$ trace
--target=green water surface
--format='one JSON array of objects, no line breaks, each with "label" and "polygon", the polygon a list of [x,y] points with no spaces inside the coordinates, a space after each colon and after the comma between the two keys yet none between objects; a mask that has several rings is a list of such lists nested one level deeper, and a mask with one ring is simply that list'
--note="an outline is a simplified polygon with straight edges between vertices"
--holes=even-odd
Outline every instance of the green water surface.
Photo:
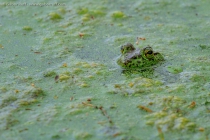
[{"label": "green water surface", "polygon": [[[166,140],[170,139],[177,140],[208,140],[210,136],[210,59],[209,55],[210,49],[210,14],[209,10],[210,0],[193,1],[189,0],[180,1],[164,0],[99,0],[72,0],[68,1],[64,0],[48,2],[44,0],[31,0],[26,2],[22,0],[2,0],[0,4],[0,104],[0,139],[11,140],[26,140],[30,139],[39,140],[53,139],[70,140],[155,140]],[[146,70],[124,70],[116,64],[116,60],[120,54],[120,45],[129,42],[140,48],[149,45],[164,56],[165,61]],[[137,43],[137,37],[146,38]]]}]

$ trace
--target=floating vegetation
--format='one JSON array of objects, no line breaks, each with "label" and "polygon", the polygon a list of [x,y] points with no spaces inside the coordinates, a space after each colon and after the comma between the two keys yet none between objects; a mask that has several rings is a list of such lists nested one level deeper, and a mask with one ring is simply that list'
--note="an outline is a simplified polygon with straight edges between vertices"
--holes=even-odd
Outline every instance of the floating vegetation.
[{"label": "floating vegetation", "polygon": [[13,95],[9,96],[3,99],[1,104],[0,107],[4,107],[9,105],[16,101],[17,99],[17,97],[15,96],[11,96]]},{"label": "floating vegetation", "polygon": [[127,17],[126,16],[122,11],[116,11],[112,13],[112,17],[116,19],[121,18]]},{"label": "floating vegetation", "polygon": [[62,19],[61,15],[57,14],[59,13],[52,12],[48,14],[50,15],[49,16],[51,20],[55,20]]},{"label": "floating vegetation", "polygon": [[23,93],[26,95],[30,95],[32,99],[33,98],[36,98],[45,96],[45,95],[44,91],[40,88],[35,87],[31,87],[31,88]]},{"label": "floating vegetation", "polygon": [[182,129],[188,130],[192,130],[196,128],[196,124],[185,117],[179,116],[178,114],[170,112],[158,111],[160,112],[155,112],[146,116],[147,121],[146,124],[151,125],[153,125],[158,126],[162,128],[162,130],[167,131],[171,129],[176,130],[184,130]]},{"label": "floating vegetation", "polygon": [[24,26],[23,29],[23,30],[30,31],[32,30],[32,27],[28,26]]}]

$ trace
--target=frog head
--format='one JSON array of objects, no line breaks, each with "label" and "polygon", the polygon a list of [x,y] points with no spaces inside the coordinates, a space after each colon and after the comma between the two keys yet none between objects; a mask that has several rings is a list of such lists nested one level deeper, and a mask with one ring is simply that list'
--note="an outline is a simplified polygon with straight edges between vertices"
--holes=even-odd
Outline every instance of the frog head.
[{"label": "frog head", "polygon": [[142,49],[142,56],[144,59],[156,61],[163,61],[164,59],[162,55],[158,52],[154,52],[152,48],[153,47],[148,46]]},{"label": "frog head", "polygon": [[144,48],[143,48],[141,52],[142,53],[142,57],[146,59],[150,60],[154,59],[154,53],[152,47],[148,46]]},{"label": "frog head", "polygon": [[121,46],[121,56],[118,58],[117,63],[121,66],[127,68],[145,68],[156,64],[164,60],[163,56],[158,52],[154,52],[152,48],[153,47],[148,46],[141,49],[141,50],[137,48],[136,50],[133,45],[131,43],[127,43],[127,44]]}]

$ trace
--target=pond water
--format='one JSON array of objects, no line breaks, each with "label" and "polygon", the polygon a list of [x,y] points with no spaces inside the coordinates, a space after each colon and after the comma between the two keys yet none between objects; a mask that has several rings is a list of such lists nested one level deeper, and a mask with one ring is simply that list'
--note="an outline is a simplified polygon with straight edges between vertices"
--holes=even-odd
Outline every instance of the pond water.
[{"label": "pond water", "polygon": [[[151,140],[162,139],[208,139],[210,131],[209,123],[210,107],[210,94],[209,90],[210,72],[210,59],[209,55],[210,47],[209,36],[210,38],[209,0],[195,1],[145,0],[135,0],[131,1],[119,0],[114,1],[108,0],[88,0],[84,1],[76,0],[67,1],[63,0],[59,4],[53,3],[46,5],[45,0],[31,1],[25,5],[15,1],[8,2],[4,0],[0,5],[1,9],[0,20],[0,124],[0,139],[67,139],[78,140],[83,139],[88,140],[99,139],[134,140],[147,139]],[[120,54],[120,46],[128,42],[132,43],[137,48],[142,48],[148,45],[152,46],[154,50],[159,52],[164,56],[165,61],[145,70],[140,69],[126,70],[117,65],[116,60]],[[137,38],[145,38],[145,40],[137,40]]]}]

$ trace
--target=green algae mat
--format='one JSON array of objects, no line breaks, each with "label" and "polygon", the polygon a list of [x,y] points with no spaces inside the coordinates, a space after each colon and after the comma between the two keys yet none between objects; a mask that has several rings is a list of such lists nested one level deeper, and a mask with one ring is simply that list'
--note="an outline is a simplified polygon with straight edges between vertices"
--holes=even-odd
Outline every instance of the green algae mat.
[{"label": "green algae mat", "polygon": [[[209,55],[210,49],[210,14],[209,10],[210,4],[209,0],[192,1],[188,0],[181,1],[163,0],[133,0],[129,1],[123,0],[85,0],[55,1],[49,2],[42,0],[31,0],[26,2],[22,0],[2,0],[0,4],[0,132],[0,139],[11,140],[99,140],[166,140],[170,139],[177,140],[210,140],[210,59]],[[152,46],[154,50],[159,52],[164,56],[165,61],[146,69],[124,69],[117,65],[116,61],[120,54],[120,46],[128,42],[132,43],[137,48],[142,48],[148,45]]]}]

